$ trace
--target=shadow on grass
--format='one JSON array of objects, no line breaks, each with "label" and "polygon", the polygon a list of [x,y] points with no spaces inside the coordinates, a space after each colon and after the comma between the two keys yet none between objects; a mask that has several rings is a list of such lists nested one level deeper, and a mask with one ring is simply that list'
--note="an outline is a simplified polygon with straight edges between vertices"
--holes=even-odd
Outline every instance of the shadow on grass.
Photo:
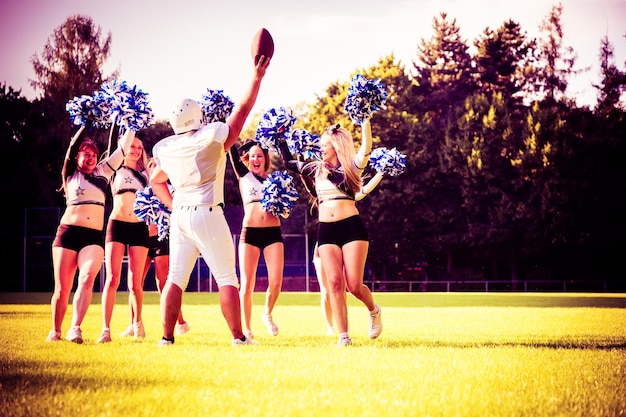
[{"label": "shadow on grass", "polygon": [[[626,294],[616,293],[476,293],[461,292],[441,293],[417,293],[375,292],[374,296],[377,303],[391,307],[547,307],[583,307],[606,308],[626,308]],[[52,293],[0,293],[0,304],[34,305],[38,304],[49,305]],[[278,303],[282,305],[319,306],[319,292],[282,292]],[[183,297],[183,303],[187,305],[215,305],[219,303],[219,295],[215,292],[186,292]],[[160,296],[157,292],[145,292],[144,304],[158,304]],[[116,300],[117,304],[128,305],[128,293],[124,291],[118,291]],[[255,302],[262,302],[265,296],[264,292],[255,292],[254,297]],[[101,299],[101,293],[94,291],[92,304],[99,304]],[[361,303],[353,297],[348,297],[349,305],[357,305]],[[74,299],[72,294],[70,302]]]},{"label": "shadow on grass", "polygon": [[626,339],[624,340],[613,340],[609,341],[605,340],[598,341],[588,340],[569,340],[526,342],[499,341],[471,342],[466,343],[460,342],[440,341],[401,340],[387,341],[383,342],[383,347],[393,349],[418,348],[444,348],[467,349],[479,349],[486,348],[491,349],[512,347],[517,348],[540,349],[551,349],[558,350],[562,349],[571,350],[626,350]]},{"label": "shadow on grass", "polygon": [[[0,385],[3,391],[9,392],[26,387],[33,389],[41,389],[54,394],[55,391],[64,392],[70,387],[74,388],[82,386],[121,385],[128,387],[142,387],[146,384],[157,385],[163,380],[156,378],[149,378],[144,375],[141,379],[135,378],[126,378],[117,374],[111,374],[107,377],[103,372],[91,377],[85,376],[83,372],[78,372],[76,377],[69,375],[66,368],[60,371],[49,364],[43,365],[41,361],[33,360],[13,359],[9,361],[0,359]],[[60,363],[55,366],[64,366]]]}]

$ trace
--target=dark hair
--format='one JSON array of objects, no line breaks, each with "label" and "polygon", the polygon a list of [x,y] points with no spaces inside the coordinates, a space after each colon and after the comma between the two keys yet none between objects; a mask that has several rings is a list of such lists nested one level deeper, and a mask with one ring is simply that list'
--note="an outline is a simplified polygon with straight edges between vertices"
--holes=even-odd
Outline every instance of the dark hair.
[{"label": "dark hair", "polygon": [[77,153],[85,149],[86,148],[90,148],[96,152],[99,156],[99,150],[97,145],[94,140],[88,139],[83,140],[78,147],[78,151]]},{"label": "dark hair", "polygon": [[330,134],[334,134],[337,133],[338,129],[342,127],[341,126],[338,122],[337,124],[332,125],[327,128],[326,131],[326,132]]}]

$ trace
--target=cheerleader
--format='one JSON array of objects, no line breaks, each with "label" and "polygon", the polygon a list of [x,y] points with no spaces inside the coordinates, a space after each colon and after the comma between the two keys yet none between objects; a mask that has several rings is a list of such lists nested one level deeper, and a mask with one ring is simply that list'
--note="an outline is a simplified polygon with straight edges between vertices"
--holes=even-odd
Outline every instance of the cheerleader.
[{"label": "cheerleader", "polygon": [[50,342],[60,341],[63,321],[68,305],[69,295],[72,289],[75,275],[78,269],[78,283],[74,296],[72,322],[65,339],[78,344],[83,343],[82,331],[80,327],[92,299],[94,280],[101,268],[104,256],[104,240],[105,204],[109,181],[115,172],[121,165],[125,155],[129,153],[136,133],[132,130],[127,130],[119,141],[117,149],[111,153],[109,157],[98,163],[99,151],[96,143],[87,138],[89,123],[82,126],[71,140],[62,169],[62,187],[66,201],[66,208],[60,221],[52,247],[52,252],[55,286],[51,301],[52,317],[52,328],[46,340]]},{"label": "cheerleader", "polygon": [[147,186],[149,177],[147,169],[147,159],[141,139],[135,137],[129,151],[125,156],[123,164],[114,175],[110,185],[113,201],[113,206],[108,220],[105,244],[105,256],[106,278],[102,296],[102,307],[103,329],[97,343],[111,343],[111,332],[110,325],[116,298],[116,294],[121,278],[122,266],[124,255],[128,252],[128,259],[127,282],[133,319],[133,334],[135,338],[142,338],[146,336],[142,319],[144,269],[148,252],[149,242],[148,226],[144,221],[140,220],[134,212],[134,207],[136,192],[141,190]]},{"label": "cheerleader", "polygon": [[360,149],[356,152],[353,138],[349,131],[337,124],[330,127],[321,135],[320,140],[322,156],[320,161],[305,163],[296,161],[292,156],[287,146],[281,146],[281,151],[287,167],[314,181],[317,198],[319,224],[318,222],[317,242],[321,266],[327,278],[334,321],[339,333],[338,347],[348,346],[353,344],[348,332],[348,314],[347,301],[345,296],[346,288],[368,308],[370,316],[368,334],[373,340],[382,333],[381,308],[376,304],[369,288],[363,283],[365,266],[369,244],[367,231],[356,206],[356,196],[362,187],[362,174],[368,163],[372,145],[371,128],[369,118],[365,118],[361,123],[363,139]]},{"label": "cheerleader", "polygon": [[265,211],[262,204],[263,196],[263,185],[268,176],[270,165],[269,151],[250,139],[238,150],[236,146],[230,148],[230,159],[239,182],[239,186],[244,209],[244,215],[240,240],[238,249],[239,253],[239,264],[241,283],[240,294],[244,333],[248,338],[254,338],[251,323],[253,296],[259,259],[262,252],[267,266],[268,280],[264,308],[261,318],[271,336],[276,336],[279,330],[272,317],[272,313],[282,288],[284,261],[284,245],[280,227],[281,223],[279,217]]}]

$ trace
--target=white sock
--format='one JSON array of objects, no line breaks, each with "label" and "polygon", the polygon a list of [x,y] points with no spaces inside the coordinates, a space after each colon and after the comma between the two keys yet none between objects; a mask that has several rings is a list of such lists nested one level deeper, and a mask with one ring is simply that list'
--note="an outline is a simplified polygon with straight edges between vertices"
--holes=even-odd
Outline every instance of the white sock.
[{"label": "white sock", "polygon": [[348,332],[343,332],[339,334],[339,339],[349,338],[349,336]]}]

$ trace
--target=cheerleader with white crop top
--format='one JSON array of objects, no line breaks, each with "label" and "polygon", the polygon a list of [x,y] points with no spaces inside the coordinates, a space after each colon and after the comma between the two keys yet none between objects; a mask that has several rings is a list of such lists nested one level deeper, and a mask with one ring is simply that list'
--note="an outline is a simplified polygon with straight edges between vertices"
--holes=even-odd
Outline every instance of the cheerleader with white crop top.
[{"label": "cheerleader with white crop top", "polygon": [[113,201],[113,206],[108,220],[105,243],[105,255],[106,279],[102,295],[102,307],[103,329],[97,343],[103,343],[112,342],[110,327],[117,291],[121,278],[122,266],[124,255],[128,251],[128,261],[127,284],[130,299],[133,331],[134,338],[145,338],[145,332],[142,320],[143,292],[143,283],[144,269],[149,247],[149,238],[148,225],[137,217],[134,211],[134,205],[137,191],[143,190],[148,184],[149,174],[147,170],[147,159],[142,142],[139,138],[135,137],[129,151],[125,156],[123,164],[114,175],[110,184]]},{"label": "cheerleader with white crop top", "polygon": [[365,266],[369,245],[367,231],[360,217],[356,204],[356,196],[362,187],[362,174],[368,163],[372,145],[372,139],[370,122],[368,117],[361,123],[363,137],[360,149],[356,152],[354,141],[349,131],[337,124],[330,127],[320,137],[322,160],[304,164],[293,159],[286,145],[281,145],[281,152],[288,168],[314,180],[317,198],[319,223],[317,235],[318,249],[322,267],[328,279],[333,317],[339,333],[339,348],[353,344],[348,332],[348,310],[345,295],[346,288],[369,309],[370,317],[368,334],[371,339],[377,338],[382,331],[381,308],[375,304],[371,290],[363,283]]},{"label": "cheerleader with white crop top", "polygon": [[234,144],[230,150],[230,158],[236,175],[238,179],[244,210],[244,215],[239,245],[239,263],[241,283],[240,292],[244,333],[248,338],[254,338],[251,326],[251,316],[253,301],[253,296],[259,259],[262,251],[267,266],[268,280],[264,308],[261,318],[271,336],[278,335],[278,328],[273,319],[272,313],[282,288],[284,261],[284,245],[280,228],[280,219],[264,210],[261,203],[263,196],[263,183],[268,176],[270,165],[269,151],[250,139],[244,143],[239,150]]},{"label": "cheerleader with white crop top", "polygon": [[[327,335],[335,335],[335,328],[333,324],[333,317],[328,280],[321,266],[321,260],[319,256],[318,246],[316,243],[313,253],[313,262],[320,289],[320,303],[323,316],[327,326]],[[383,177],[382,171],[379,171],[364,184],[360,192],[355,195],[355,201],[359,202],[373,191],[381,181]],[[314,200],[316,199],[315,187],[313,178],[301,176],[304,187]]]},{"label": "cheerleader with white crop top", "polygon": [[63,322],[77,269],[78,271],[78,282],[74,296],[72,320],[66,339],[76,343],[84,343],[80,326],[91,302],[94,280],[101,267],[104,256],[104,228],[106,195],[110,178],[123,162],[124,154],[128,153],[134,138],[134,132],[128,129],[119,141],[118,148],[104,161],[98,162],[99,152],[97,145],[86,137],[91,125],[81,127],[72,139],[65,157],[62,173],[62,187],[66,200],[66,207],[57,230],[52,249],[55,286],[51,301],[52,319],[52,328],[46,340],[50,342],[60,341]]}]

